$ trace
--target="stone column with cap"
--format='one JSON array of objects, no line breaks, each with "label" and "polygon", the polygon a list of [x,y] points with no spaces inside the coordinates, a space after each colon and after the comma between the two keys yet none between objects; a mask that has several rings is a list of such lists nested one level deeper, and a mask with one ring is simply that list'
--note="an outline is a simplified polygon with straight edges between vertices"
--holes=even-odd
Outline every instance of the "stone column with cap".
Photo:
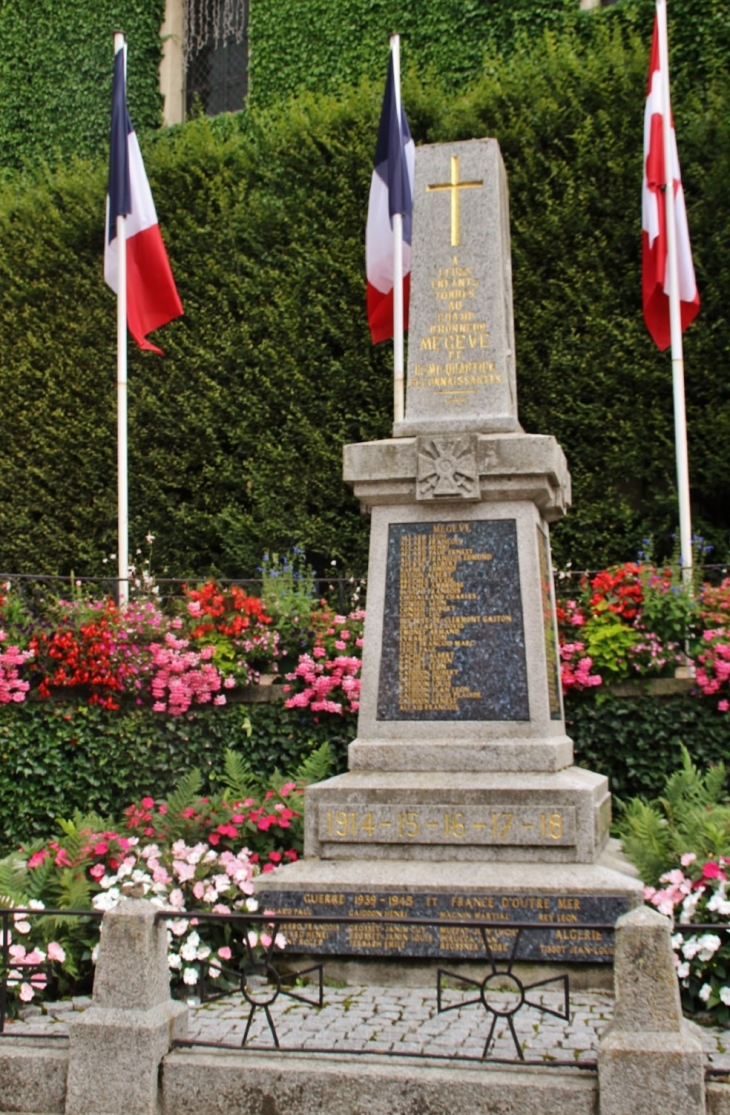
[{"label": "stone column with cap", "polygon": [[600,1115],[705,1115],[705,1098],[704,1060],[701,1039],[695,1026],[683,1018],[670,938],[671,926],[670,920],[645,906],[623,916],[617,923],[614,964],[615,1007],[613,1020],[601,1039],[598,1052]]},{"label": "stone column with cap", "polygon": [[155,920],[157,909],[144,899],[128,898],[104,916],[91,1007],[69,1023],[69,1065],[66,1100],[66,1115],[157,1115],[159,1108],[159,1065],[176,1039],[187,1035],[187,1005],[170,999],[166,924]]}]

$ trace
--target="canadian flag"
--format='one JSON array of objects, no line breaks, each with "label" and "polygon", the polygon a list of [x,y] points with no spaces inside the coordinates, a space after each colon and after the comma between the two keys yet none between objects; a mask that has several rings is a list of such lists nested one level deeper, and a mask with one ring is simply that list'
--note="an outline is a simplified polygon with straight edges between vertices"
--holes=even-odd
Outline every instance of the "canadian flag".
[{"label": "canadian flag", "polygon": [[116,216],[126,217],[126,288],[128,328],[140,348],[162,354],[161,350],[147,339],[146,335],[184,313],[180,301],[159,227],[155,208],[138,141],[127,110],[125,71],[125,47],[116,53],[114,69],[110,158],[105,241],[104,280],[118,294],[118,249],[116,227]]},{"label": "canadian flag", "polygon": [[[644,141],[644,168],[642,202],[642,232],[643,248],[642,271],[643,305],[645,321],[650,334],[661,351],[670,346],[669,275],[665,188],[666,181],[663,126],[662,66],[668,63],[660,55],[659,21],[657,16],[654,27],[645,112]],[[681,326],[682,331],[693,321],[699,310],[700,302],[695,277],[674,127],[669,104],[667,104],[671,124],[670,157],[675,219]]]}]

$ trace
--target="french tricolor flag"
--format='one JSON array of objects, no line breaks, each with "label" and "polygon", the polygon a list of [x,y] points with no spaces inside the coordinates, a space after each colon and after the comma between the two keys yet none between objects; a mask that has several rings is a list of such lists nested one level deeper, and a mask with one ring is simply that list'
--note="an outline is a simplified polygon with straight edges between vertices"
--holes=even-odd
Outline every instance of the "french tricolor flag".
[{"label": "french tricolor flag", "polygon": [[140,348],[162,354],[160,349],[147,340],[147,334],[183,314],[183,307],[179,298],[158,224],[157,217],[138,142],[127,110],[125,64],[126,48],[121,48],[115,55],[113,86],[111,136],[104,265],[104,279],[114,292],[118,294],[118,247],[116,223],[117,216],[126,217],[126,269],[127,321],[129,330]]},{"label": "french tricolor flag", "polygon": [[403,284],[404,330],[408,325],[412,217],[415,159],[415,147],[403,108],[398,112],[399,97],[396,90],[393,59],[391,54],[378,134],[372,178],[366,232],[367,310],[373,344],[389,339],[394,334],[393,311],[394,262],[392,218],[396,214],[402,214],[403,240]]}]

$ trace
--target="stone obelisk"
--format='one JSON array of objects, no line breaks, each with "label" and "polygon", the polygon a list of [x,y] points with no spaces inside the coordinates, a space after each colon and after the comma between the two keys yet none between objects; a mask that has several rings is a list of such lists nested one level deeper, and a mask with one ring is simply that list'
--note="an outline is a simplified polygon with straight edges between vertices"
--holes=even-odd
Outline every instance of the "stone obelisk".
[{"label": "stone obelisk", "polygon": [[359,731],[349,748],[348,773],[307,789],[305,858],[264,882],[267,904],[282,911],[382,915],[383,924],[289,932],[290,943],[307,951],[356,956],[392,955],[474,957],[482,946],[476,931],[398,926],[397,916],[458,917],[489,925],[496,955],[509,949],[508,920],[564,922],[566,929],[525,935],[522,955],[533,961],[603,963],[611,958],[611,936],[582,926],[610,921],[641,901],[641,887],[606,850],[611,815],[607,778],[574,765],[562,704],[549,531],[570,505],[570,478],[563,452],[552,436],[525,434],[518,421],[507,180],[496,139],[422,147],[417,151],[405,417],[384,441],[345,446],[343,475],[372,517]]}]

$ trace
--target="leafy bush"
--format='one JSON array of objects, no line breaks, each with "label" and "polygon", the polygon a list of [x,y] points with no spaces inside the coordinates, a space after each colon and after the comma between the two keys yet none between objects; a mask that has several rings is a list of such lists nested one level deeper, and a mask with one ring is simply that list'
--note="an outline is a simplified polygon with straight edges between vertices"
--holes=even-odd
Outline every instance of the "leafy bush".
[{"label": "leafy bush", "polygon": [[660,793],[667,777],[680,765],[683,744],[699,767],[708,767],[725,759],[730,751],[730,719],[710,703],[689,694],[669,697],[657,697],[638,693],[633,697],[610,696],[598,703],[595,698],[596,689],[586,693],[570,692],[565,698],[566,728],[574,742],[576,761],[579,765],[606,775],[613,795],[621,801],[636,795],[655,797]]},{"label": "leafy bush", "polygon": [[[168,955],[173,987],[181,992],[205,978],[225,981],[230,965],[273,943],[265,924],[239,938],[231,923],[197,921],[180,915],[202,910],[218,914],[255,910],[253,876],[299,858],[303,841],[303,790],[305,781],[325,778],[332,763],[327,743],[302,763],[287,782],[275,773],[270,783],[253,773],[241,757],[228,750],[215,782],[221,788],[213,795],[201,796],[202,779],[199,771],[191,770],[164,801],[146,797],[124,809],[122,825],[76,812],[72,820],[59,820],[60,836],[38,840],[0,860],[0,908],[32,911],[29,917],[14,912],[8,939],[8,984],[12,1000],[30,1001],[53,981],[57,993],[88,988],[98,945],[99,921],[60,914],[41,916],[43,909],[107,911],[116,907],[130,885],[136,897],[145,897],[170,914]],[[274,942],[283,948],[283,936]]]}]

